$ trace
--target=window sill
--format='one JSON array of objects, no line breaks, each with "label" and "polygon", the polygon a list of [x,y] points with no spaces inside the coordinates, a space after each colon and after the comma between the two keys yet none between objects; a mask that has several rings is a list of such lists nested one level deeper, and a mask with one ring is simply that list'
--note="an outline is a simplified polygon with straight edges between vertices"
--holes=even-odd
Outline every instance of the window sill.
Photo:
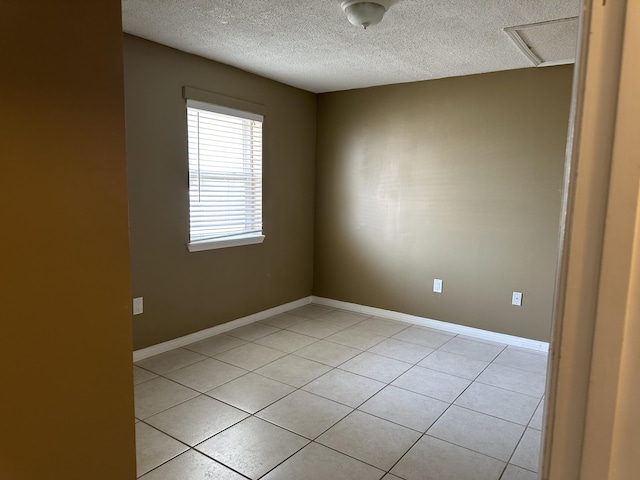
[{"label": "window sill", "polygon": [[225,248],[262,243],[265,237],[264,235],[253,235],[251,236],[236,237],[227,239],[193,242],[187,244],[188,252],[193,252]]}]

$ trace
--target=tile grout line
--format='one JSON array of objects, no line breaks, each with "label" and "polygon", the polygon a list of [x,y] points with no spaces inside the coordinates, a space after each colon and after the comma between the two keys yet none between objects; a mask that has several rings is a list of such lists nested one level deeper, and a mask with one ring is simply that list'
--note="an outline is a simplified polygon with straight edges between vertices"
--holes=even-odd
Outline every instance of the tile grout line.
[{"label": "tile grout line", "polygon": [[[336,365],[329,365],[311,359],[296,355],[296,352],[308,347],[316,344],[321,341],[325,341],[350,348],[354,348],[353,346],[341,344],[326,339],[326,338],[346,330],[355,327],[366,320],[371,319],[379,319],[384,321],[385,319],[371,315],[364,318],[358,322],[342,328],[335,333],[323,338],[318,338],[310,335],[297,332],[288,329],[266,324],[278,330],[256,338],[252,340],[247,340],[243,338],[230,335],[226,332],[221,334],[243,341],[247,343],[214,354],[217,355],[233,350],[247,344],[253,344],[262,346],[266,348],[271,348],[284,354],[283,356],[258,367],[252,370],[248,370],[235,364],[228,363],[223,360],[188,349],[188,346],[180,347],[190,352],[197,353],[206,357],[184,367],[161,374],[152,371],[138,365],[136,366],[157,376],[165,379],[182,386],[188,388],[198,394],[197,396],[179,403],[145,418],[139,420],[144,424],[172,438],[186,446],[190,449],[203,454],[209,458],[209,456],[185,443],[147,423],[145,420],[174,407],[189,401],[198,396],[204,395],[215,400],[247,414],[247,417],[231,425],[200,442],[197,445],[201,444],[221,433],[249,418],[253,417],[259,419],[291,433],[301,437],[308,441],[305,445],[286,458],[260,477],[261,478],[285,462],[290,458],[312,443],[316,443],[330,449],[366,464],[371,465],[366,462],[322,444],[316,441],[321,436],[336,425],[357,411],[363,414],[368,415],[401,427],[406,428],[412,431],[420,433],[420,436],[388,470],[382,470],[372,464],[371,466],[382,471],[390,472],[397,464],[415,445],[419,440],[425,436],[429,436],[436,439],[427,433],[435,424],[454,404],[460,397],[477,379],[487,368],[492,365],[502,352],[504,352],[508,346],[504,345],[498,354],[483,368],[481,372],[471,379],[432,369],[418,365],[420,363],[433,354],[438,351],[455,355],[460,355],[469,358],[474,358],[466,355],[455,352],[449,352],[440,349],[452,340],[460,336],[458,333],[454,335],[440,346],[435,348],[424,345],[411,342],[406,342],[426,348],[431,348],[433,350],[415,362],[409,362],[382,354],[372,352],[369,350],[389,339],[393,339],[401,342],[405,342],[405,340],[395,338],[394,336],[413,326],[419,327],[419,325],[407,324],[408,326],[390,335],[387,334],[371,333],[384,338],[365,349],[355,348],[360,352]],[[411,428],[367,412],[359,409],[372,398],[377,395],[387,387],[392,386],[429,398],[434,398],[427,395],[409,390],[392,384],[395,381],[416,366],[434,371],[470,381],[469,385],[451,402],[446,402],[450,404],[429,426],[424,432]],[[378,390],[354,407],[323,396],[302,389],[307,385],[327,374],[335,370],[339,370],[348,373],[379,382],[381,380],[364,375],[339,368],[339,367],[365,352],[401,362],[410,366],[407,369],[400,373],[388,382],[383,381],[384,386]],[[349,413],[337,420],[324,430],[312,439],[310,439],[268,420],[257,416],[257,414],[263,411],[274,404],[298,391],[299,390],[309,394],[314,395],[345,406],[351,409]],[[233,405],[211,396],[207,392],[215,389],[234,381],[247,375],[249,373],[253,373],[275,382],[294,387],[293,391],[275,400],[252,413],[246,411]],[[242,375],[214,387],[206,392],[200,392],[177,381],[171,379],[164,376],[165,374],[172,373],[181,369],[202,362],[208,358],[213,359],[232,366],[241,368],[246,371]],[[299,387],[294,386],[273,378],[270,378],[255,371],[288,356],[292,356],[314,362],[331,368],[330,370],[310,380]],[[262,338],[282,332],[287,331],[312,338],[316,341],[292,351],[291,352],[257,343],[255,342]],[[518,445],[527,429],[531,421],[538,407],[536,407],[528,422],[524,427],[523,433],[520,439],[516,444],[510,458],[511,459]],[[331,310],[318,317],[313,318],[305,317],[299,317],[306,319],[299,323],[302,323],[305,321],[320,320],[320,318],[338,310]],[[495,458],[480,452],[475,452],[474,450],[449,442],[445,440],[437,439],[445,442],[491,458]],[[145,475],[152,471],[186,452],[182,453],[170,459],[144,474]],[[226,465],[213,458],[212,460],[228,468],[231,468]],[[506,389],[501,387],[494,387],[507,391],[518,393],[513,390]],[[474,412],[475,410],[455,405],[461,408]],[[501,418],[479,412],[476,412],[485,415],[495,418]],[[153,379],[149,379],[135,385],[140,385]],[[524,426],[515,422],[510,422],[520,426]],[[538,405],[543,401],[540,398]],[[505,469],[509,463],[505,463]],[[435,400],[443,401],[440,398]],[[496,460],[503,462],[503,460],[497,459]],[[530,397],[535,398],[529,395],[523,394]],[[287,311],[283,313],[289,314]],[[500,366],[500,363],[495,364]],[[510,421],[505,419],[501,420]],[[481,384],[482,382],[477,382]]]},{"label": "tile grout line", "polygon": [[[452,407],[455,403],[470,387],[485,370],[491,366],[501,353],[505,351],[508,346],[505,346],[483,370],[476,377],[456,398],[438,418],[432,424],[425,432],[421,438],[424,436],[428,436],[450,444],[455,445],[461,448],[464,448],[475,453],[497,460],[504,463],[505,465],[499,478],[503,476],[505,471],[511,460],[516,450],[528,428],[528,424],[526,425],[522,425],[515,422],[509,422],[516,425],[524,427],[523,431],[515,445],[507,461],[494,457],[485,453],[479,452],[467,447],[445,440],[432,436],[428,434],[429,431],[446,412]],[[505,421],[509,421],[492,415],[486,414],[482,412],[476,412],[485,415],[490,416],[494,418],[498,418]],[[476,411],[462,406],[456,404],[455,406],[474,412]],[[517,393],[521,393],[511,390],[505,389],[503,390],[511,391]],[[409,452],[405,452],[405,454]],[[535,409],[534,412],[535,415]]]},{"label": "tile grout line", "polygon": [[[246,478],[249,478],[225,464],[215,459],[196,449],[195,447],[215,436],[217,433],[193,446],[190,445],[168,433],[160,429],[141,420],[140,422],[157,431],[186,446],[188,449],[170,458],[149,470],[140,476],[135,478],[140,478],[159,468],[169,462],[186,453],[191,450],[195,451],[196,453],[201,454],[221,465],[228,468]],[[226,428],[219,433],[239,423],[246,419],[243,419]]]}]

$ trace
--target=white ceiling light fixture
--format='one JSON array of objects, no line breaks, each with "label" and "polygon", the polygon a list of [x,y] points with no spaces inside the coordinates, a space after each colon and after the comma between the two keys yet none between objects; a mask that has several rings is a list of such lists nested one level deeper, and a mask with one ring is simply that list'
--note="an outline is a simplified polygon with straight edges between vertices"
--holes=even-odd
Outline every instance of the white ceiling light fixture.
[{"label": "white ceiling light fixture", "polygon": [[343,0],[341,6],[347,16],[348,20],[354,25],[363,27],[365,29],[370,26],[378,24],[382,19],[389,7],[391,2],[388,0],[371,0],[367,1],[355,0]]}]

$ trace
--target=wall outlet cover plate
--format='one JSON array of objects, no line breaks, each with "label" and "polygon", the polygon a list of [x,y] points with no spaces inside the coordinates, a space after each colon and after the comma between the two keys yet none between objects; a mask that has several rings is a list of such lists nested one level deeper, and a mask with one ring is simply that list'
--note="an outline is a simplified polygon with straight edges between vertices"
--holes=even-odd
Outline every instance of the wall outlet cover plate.
[{"label": "wall outlet cover plate", "polygon": [[522,299],[523,295],[522,292],[513,292],[512,297],[512,305],[517,306],[521,306],[522,304]]},{"label": "wall outlet cover plate", "polygon": [[137,297],[133,299],[133,315],[143,314],[143,297]]}]

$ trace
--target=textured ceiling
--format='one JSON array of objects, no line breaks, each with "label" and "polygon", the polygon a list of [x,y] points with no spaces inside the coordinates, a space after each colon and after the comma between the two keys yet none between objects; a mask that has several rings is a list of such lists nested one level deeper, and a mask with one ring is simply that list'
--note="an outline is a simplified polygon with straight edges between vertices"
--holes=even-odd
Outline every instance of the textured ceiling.
[{"label": "textured ceiling", "polygon": [[[533,64],[514,44],[502,28],[578,16],[580,0],[394,0],[381,23],[366,30],[350,25],[336,0],[122,0],[124,32],[217,61],[316,93],[529,67]],[[570,36],[550,34],[545,38],[543,30],[536,38],[537,48],[553,51],[574,51],[576,39]]]}]

